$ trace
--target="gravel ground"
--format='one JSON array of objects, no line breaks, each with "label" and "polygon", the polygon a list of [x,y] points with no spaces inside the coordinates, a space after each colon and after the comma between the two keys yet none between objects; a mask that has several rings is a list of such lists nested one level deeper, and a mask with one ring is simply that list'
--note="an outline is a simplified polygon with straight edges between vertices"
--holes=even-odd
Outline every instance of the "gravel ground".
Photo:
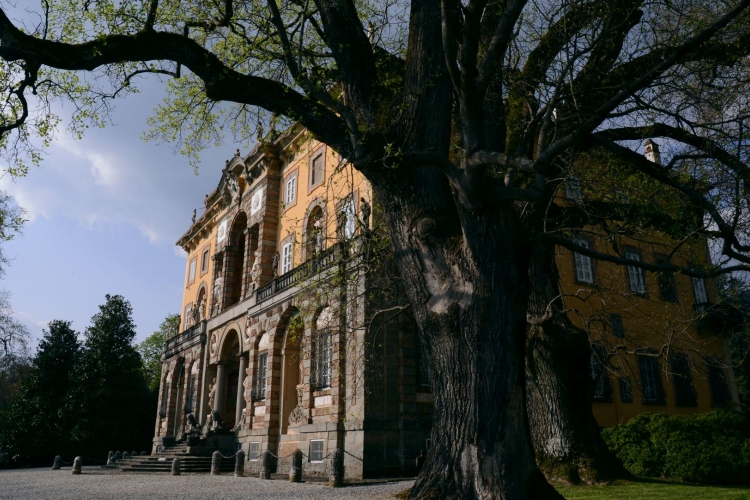
[{"label": "gravel ground", "polygon": [[32,500],[63,499],[79,500],[106,499],[128,500],[175,499],[193,498],[231,500],[236,499],[293,500],[393,499],[394,495],[411,487],[414,481],[403,481],[332,488],[316,483],[291,483],[281,480],[265,481],[255,478],[236,478],[229,474],[211,476],[206,474],[174,476],[152,474],[106,473],[98,468],[84,466],[82,475],[73,476],[68,467],[55,471],[45,468],[14,470],[0,470],[0,499],[28,499]]}]

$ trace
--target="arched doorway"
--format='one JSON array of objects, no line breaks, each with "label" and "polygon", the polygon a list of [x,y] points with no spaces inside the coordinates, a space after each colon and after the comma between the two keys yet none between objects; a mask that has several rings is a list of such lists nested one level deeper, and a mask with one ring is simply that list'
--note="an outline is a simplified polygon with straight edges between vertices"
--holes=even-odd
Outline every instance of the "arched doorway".
[{"label": "arched doorway", "polygon": [[282,364],[280,414],[280,430],[282,435],[288,433],[290,415],[299,403],[297,390],[302,381],[302,372],[301,367],[302,359],[300,349],[301,340],[304,332],[304,327],[297,309],[289,311],[289,317],[283,338],[282,347]]},{"label": "arched doorway", "polygon": [[222,375],[223,380],[219,379],[217,383],[221,384],[219,388],[222,396],[217,402],[217,408],[226,428],[233,428],[236,424],[236,413],[238,401],[237,399],[240,371],[240,340],[236,330],[231,330],[226,336],[222,344],[219,361],[219,372],[223,372]]}]

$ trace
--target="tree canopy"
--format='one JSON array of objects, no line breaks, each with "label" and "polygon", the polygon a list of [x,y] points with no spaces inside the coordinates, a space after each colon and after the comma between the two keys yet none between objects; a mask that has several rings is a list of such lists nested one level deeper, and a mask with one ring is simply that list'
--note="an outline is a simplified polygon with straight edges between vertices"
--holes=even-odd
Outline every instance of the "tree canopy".
[{"label": "tree canopy", "polygon": [[136,346],[136,348],[141,356],[148,387],[156,394],[158,393],[162,369],[161,357],[163,353],[164,345],[169,333],[178,330],[180,319],[179,313],[168,315],[160,325],[159,329]]}]

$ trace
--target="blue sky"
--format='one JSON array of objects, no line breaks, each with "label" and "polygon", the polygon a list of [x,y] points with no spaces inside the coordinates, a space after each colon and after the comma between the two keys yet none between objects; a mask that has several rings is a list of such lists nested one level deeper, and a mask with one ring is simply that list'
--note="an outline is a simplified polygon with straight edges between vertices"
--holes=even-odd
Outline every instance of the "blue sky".
[{"label": "blue sky", "polygon": [[189,227],[193,208],[201,209],[204,196],[216,186],[225,160],[232,157],[237,146],[231,142],[202,154],[199,175],[195,174],[185,157],[173,154],[171,145],[146,143],[139,137],[147,127],[146,119],[164,96],[164,84],[153,78],[140,86],[143,92],[120,101],[113,115],[114,126],[89,131],[81,141],[61,130],[41,166],[32,168],[26,177],[13,181],[7,175],[0,179],[0,188],[13,195],[29,215],[22,235],[3,245],[7,256],[14,259],[0,285],[10,291],[16,317],[27,325],[36,341],[48,322],[55,319],[71,320],[76,331],[83,332],[107,294],[121,294],[132,303],[139,341],[155,331],[168,313],[179,312],[184,281],[185,255],[174,243]]}]

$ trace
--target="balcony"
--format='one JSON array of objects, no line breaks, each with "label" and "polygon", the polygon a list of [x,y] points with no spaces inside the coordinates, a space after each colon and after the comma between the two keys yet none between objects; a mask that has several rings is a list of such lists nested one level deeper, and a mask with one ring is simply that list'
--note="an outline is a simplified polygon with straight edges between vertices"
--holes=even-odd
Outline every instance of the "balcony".
[{"label": "balcony", "polygon": [[723,301],[718,303],[711,303],[709,302],[694,304],[694,308],[696,315],[696,321],[699,331],[711,331],[716,333],[727,332],[743,325],[745,320],[742,311],[728,303]]},{"label": "balcony", "polygon": [[202,321],[182,332],[181,334],[173,336],[165,341],[163,355],[164,359],[167,359],[195,345],[205,343],[206,338],[205,331],[206,321]]},{"label": "balcony", "polygon": [[294,286],[300,282],[316,274],[329,268],[336,263],[346,258],[350,255],[351,241],[343,241],[335,244],[324,251],[317,254],[292,270],[274,279],[264,286],[256,289],[256,304],[260,304],[277,294]]}]

